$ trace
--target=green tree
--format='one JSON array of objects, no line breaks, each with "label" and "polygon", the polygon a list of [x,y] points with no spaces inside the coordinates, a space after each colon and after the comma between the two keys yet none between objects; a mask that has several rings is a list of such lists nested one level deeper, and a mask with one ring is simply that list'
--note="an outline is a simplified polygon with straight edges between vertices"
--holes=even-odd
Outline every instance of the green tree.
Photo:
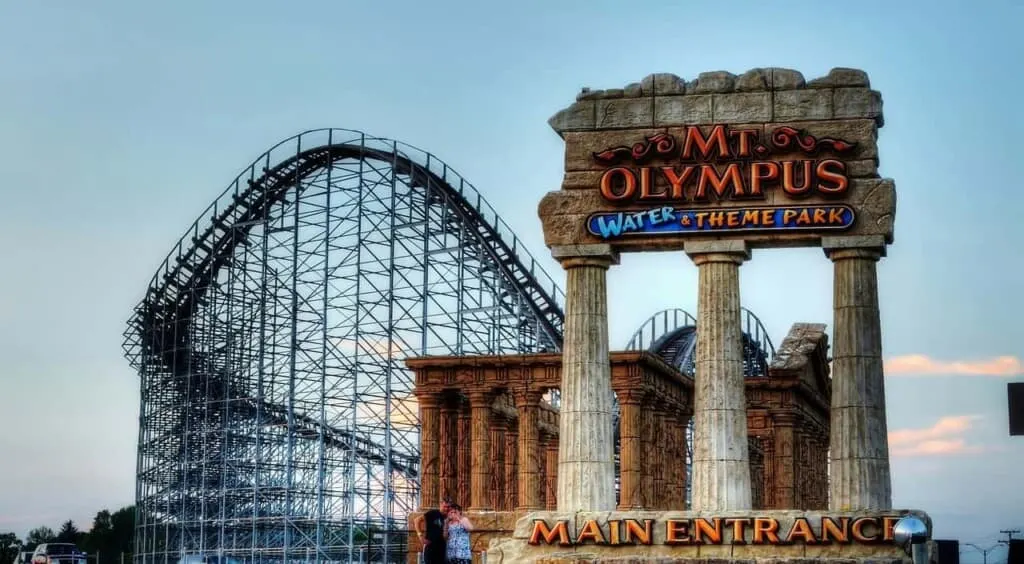
[{"label": "green tree", "polygon": [[0,564],[8,564],[14,561],[22,546],[22,542],[15,533],[0,533],[0,559]]},{"label": "green tree", "polygon": [[45,526],[41,526],[31,530],[26,537],[25,542],[25,550],[34,550],[35,547],[40,544],[54,542],[58,535],[51,529]]},{"label": "green tree", "polygon": [[66,543],[78,543],[80,539],[80,532],[71,520],[64,522],[60,530],[57,534],[55,542]]}]

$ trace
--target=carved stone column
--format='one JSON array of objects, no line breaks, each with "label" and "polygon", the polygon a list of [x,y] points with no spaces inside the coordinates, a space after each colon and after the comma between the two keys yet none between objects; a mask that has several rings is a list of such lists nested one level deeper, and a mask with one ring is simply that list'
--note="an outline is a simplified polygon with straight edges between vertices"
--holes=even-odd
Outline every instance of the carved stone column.
[{"label": "carved stone column", "polygon": [[518,415],[518,500],[515,508],[521,510],[534,510],[543,508],[541,500],[540,465],[541,454],[539,441],[538,414],[541,394],[530,390],[518,390],[514,396]]},{"label": "carved stone column", "polygon": [[505,474],[504,482],[505,486],[505,494],[502,506],[502,510],[507,511],[513,511],[518,503],[517,489],[518,483],[517,469],[518,447],[518,419],[508,419],[505,434],[505,466],[504,470]]},{"label": "carved stone column", "polygon": [[583,245],[570,247],[555,247],[551,251],[567,273],[566,309],[562,359],[561,400],[559,419],[559,441],[560,445],[557,495],[558,511],[609,511],[615,508],[614,472],[613,401],[608,339],[606,270],[618,260],[608,245]]},{"label": "carved stone column", "polygon": [[832,368],[830,509],[836,511],[891,510],[891,479],[887,433],[886,409],[876,263],[885,253],[885,243],[881,237],[823,238],[825,253],[834,262],[834,347]]},{"label": "carved stone column", "polygon": [[458,491],[458,443],[459,439],[458,432],[458,406],[456,398],[446,398],[441,408],[440,417],[440,497],[456,497]]},{"label": "carved stone column", "polygon": [[619,429],[620,433],[620,487],[619,510],[643,509],[643,501],[641,488],[643,451],[641,442],[642,406],[643,392],[638,390],[622,390],[617,393],[620,411]]},{"label": "carved stone column", "polygon": [[495,510],[502,510],[502,506],[505,496],[505,436],[507,428],[507,420],[504,415],[500,415],[492,412],[489,426],[490,432],[490,456],[491,466],[490,481],[491,507]]},{"label": "carved stone column", "polygon": [[441,398],[440,394],[431,391],[417,393],[421,426],[420,438],[422,467],[421,472],[421,509],[433,508],[438,506],[440,501],[439,463],[440,449],[439,437],[440,427],[440,412]]},{"label": "carved stone column", "polygon": [[795,414],[781,411],[777,411],[771,414],[773,426],[774,478],[772,499],[777,509],[797,509],[796,504],[795,476],[796,470],[794,462],[797,454],[795,427],[797,419]]},{"label": "carved stone column", "polygon": [[694,401],[695,423],[695,446],[693,476],[693,511],[751,510],[752,499],[747,426],[740,300],[739,267],[750,255],[743,241],[715,241],[687,244],[685,250],[699,268],[695,395]]},{"label": "carved stone column", "polygon": [[472,441],[471,411],[469,402],[467,398],[460,398],[458,402],[458,417],[457,422],[458,430],[457,463],[457,473],[458,481],[456,502],[462,505],[466,505],[467,497],[471,490],[472,458],[471,440]]},{"label": "carved stone column", "polygon": [[676,482],[678,490],[676,498],[676,507],[673,508],[683,509],[687,508],[686,494],[688,485],[687,482],[687,448],[686,437],[687,429],[691,415],[685,411],[676,412],[675,424],[678,448],[677,451],[678,455],[676,465],[677,469]]},{"label": "carved stone column", "polygon": [[641,415],[640,419],[641,431],[641,446],[643,454],[641,465],[640,493],[642,507],[649,510],[653,510],[655,506],[654,487],[654,475],[658,465],[653,453],[657,447],[656,441],[654,439],[656,431],[654,427],[653,407],[654,397],[651,393],[645,393],[641,405]]},{"label": "carved stone column", "polygon": [[557,495],[558,491],[559,455],[560,450],[559,443],[559,437],[553,435],[548,442],[548,446],[546,452],[546,466],[547,472],[546,483],[546,510],[557,510]]},{"label": "carved stone column", "polygon": [[667,420],[666,407],[665,403],[660,398],[655,400],[652,411],[653,427],[653,436],[662,438],[661,442],[657,440],[655,448],[651,453],[652,459],[656,461],[653,477],[653,486],[654,494],[652,507],[661,510],[668,508],[668,482],[667,478],[670,459],[668,455],[671,447],[671,440],[668,436],[671,431],[670,427],[666,424]]},{"label": "carved stone column", "polygon": [[470,390],[469,396],[471,412],[471,450],[472,466],[470,490],[470,502],[469,509],[479,511],[492,509],[490,495],[491,460],[490,451],[490,423],[493,395],[490,390],[478,390]]}]

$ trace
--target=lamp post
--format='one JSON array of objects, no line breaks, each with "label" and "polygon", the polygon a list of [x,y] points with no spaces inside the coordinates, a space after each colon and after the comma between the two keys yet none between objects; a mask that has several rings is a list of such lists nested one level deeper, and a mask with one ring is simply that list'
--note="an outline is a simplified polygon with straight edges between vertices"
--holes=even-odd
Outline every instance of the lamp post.
[{"label": "lamp post", "polygon": [[999,544],[995,545],[987,549],[984,549],[972,543],[964,543],[965,546],[969,546],[977,550],[983,554],[983,564],[987,564],[987,554],[1001,547],[1003,545]]}]

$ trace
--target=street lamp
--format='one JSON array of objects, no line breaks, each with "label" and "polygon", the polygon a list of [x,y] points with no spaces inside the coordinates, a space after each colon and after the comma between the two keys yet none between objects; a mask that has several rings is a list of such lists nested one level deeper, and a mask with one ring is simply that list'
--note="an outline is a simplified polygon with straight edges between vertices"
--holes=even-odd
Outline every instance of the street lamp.
[{"label": "street lamp", "polygon": [[999,544],[995,545],[987,549],[983,549],[980,547],[972,543],[964,543],[965,545],[973,548],[977,550],[983,554],[983,564],[987,564],[987,554],[1001,547],[1003,545]]}]

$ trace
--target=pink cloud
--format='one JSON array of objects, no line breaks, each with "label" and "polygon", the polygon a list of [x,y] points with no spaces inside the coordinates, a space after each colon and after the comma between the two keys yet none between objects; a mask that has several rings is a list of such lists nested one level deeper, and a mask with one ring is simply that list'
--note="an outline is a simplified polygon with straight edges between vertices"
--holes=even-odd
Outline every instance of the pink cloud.
[{"label": "pink cloud", "polygon": [[885,373],[893,375],[965,375],[1009,377],[1024,375],[1024,361],[1014,356],[1002,356],[990,359],[979,360],[946,361],[936,360],[924,355],[907,355],[890,358],[884,364]]},{"label": "pink cloud", "polygon": [[982,417],[974,415],[942,417],[931,427],[894,430],[888,436],[891,456],[897,457],[916,456],[934,456],[964,454],[981,452],[983,448],[973,445],[968,445],[962,435],[973,427],[973,423]]}]

